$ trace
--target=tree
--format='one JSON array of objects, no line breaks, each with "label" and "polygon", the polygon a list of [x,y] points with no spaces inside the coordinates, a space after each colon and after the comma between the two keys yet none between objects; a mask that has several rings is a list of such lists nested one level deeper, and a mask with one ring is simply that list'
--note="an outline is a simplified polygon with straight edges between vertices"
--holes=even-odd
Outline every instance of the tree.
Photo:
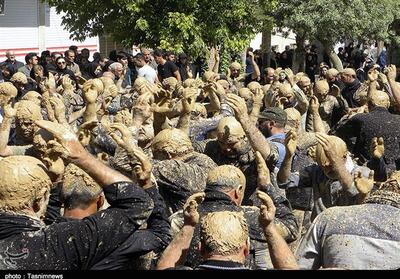
[{"label": "tree", "polygon": [[294,31],[302,40],[307,39],[311,41],[316,40],[320,41],[325,48],[335,68],[339,70],[343,68],[341,61],[334,51],[334,46],[338,43],[347,39],[364,41],[372,39],[386,41],[390,39],[395,33],[389,28],[396,18],[397,14],[400,10],[400,2],[396,0],[292,0],[281,0],[277,6],[275,14],[276,22],[279,27],[287,27]]},{"label": "tree", "polygon": [[94,0],[48,0],[49,5],[56,7],[57,12],[66,12],[62,22],[71,33],[72,38],[80,40],[90,36],[109,34],[117,41],[127,46],[136,45],[151,47],[159,47],[177,52],[184,51],[194,56],[204,54],[205,50],[213,46],[220,46],[230,50],[242,50],[248,45],[250,41],[271,19],[262,12],[270,9],[275,0],[226,0],[222,1],[206,0],[108,0],[102,1]]}]

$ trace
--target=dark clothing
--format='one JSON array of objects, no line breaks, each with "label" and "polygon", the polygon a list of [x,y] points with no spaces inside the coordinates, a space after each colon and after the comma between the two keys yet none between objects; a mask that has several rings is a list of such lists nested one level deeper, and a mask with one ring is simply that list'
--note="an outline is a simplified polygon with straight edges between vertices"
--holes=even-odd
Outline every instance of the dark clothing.
[{"label": "dark clothing", "polygon": [[[141,256],[151,251],[158,253],[167,247],[172,238],[170,231],[170,224],[167,215],[165,204],[156,187],[152,187],[144,191],[152,198],[154,204],[154,208],[148,220],[146,229],[140,229],[132,233],[124,243],[120,245],[117,249],[105,258],[91,267],[94,270],[110,270],[125,269],[129,268],[129,263]],[[48,208],[47,206],[45,221],[47,225],[54,223],[71,222],[76,221],[76,219],[66,218],[60,215],[60,211],[62,204],[60,197],[62,182],[52,187]]]},{"label": "dark clothing", "polygon": [[184,64],[182,64],[178,62],[177,64],[176,64],[179,70],[180,75],[181,77],[181,81],[184,82],[187,78],[188,80],[188,67],[190,67]]},{"label": "dark clothing", "polygon": [[19,68],[23,67],[24,65],[24,63],[18,61],[14,61],[14,63],[12,62],[8,59],[4,61],[5,62],[0,63],[0,67],[4,65],[11,66],[13,67],[15,73],[16,72],[17,72]]},{"label": "dark clothing", "polygon": [[171,77],[175,77],[174,72],[179,71],[179,69],[174,62],[170,61],[168,61],[163,65],[159,64],[157,68],[159,76],[161,77],[161,80],[159,81],[162,81],[167,78]]},{"label": "dark clothing", "polygon": [[202,262],[199,266],[197,266],[196,270],[249,270],[243,264],[236,262],[229,261],[213,260],[207,260]]},{"label": "dark clothing", "polygon": [[371,159],[370,152],[370,148],[371,142],[374,137],[381,137],[384,139],[385,153],[385,157],[391,170],[395,170],[400,164],[399,158],[400,150],[399,144],[400,138],[400,115],[391,114],[386,108],[380,107],[375,107],[367,114],[359,114],[354,116],[345,124],[336,131],[336,135],[345,140],[349,147],[351,146],[352,137],[355,142],[352,152],[356,158],[360,158],[360,163],[365,163]]},{"label": "dark clothing", "polygon": [[306,62],[305,71],[309,78],[310,78],[311,82],[315,82],[315,75],[317,70],[318,64],[318,55],[314,52],[309,52],[311,53],[306,53]]},{"label": "dark clothing", "polygon": [[89,269],[114,251],[136,230],[144,223],[149,216],[153,207],[151,199],[145,191],[132,183],[124,182],[118,182],[103,188],[104,192],[111,207],[92,216],[79,220],[43,226],[39,221],[26,216],[7,213],[0,213],[0,255],[3,260],[0,264],[1,269],[50,269],[54,270],[67,269]]},{"label": "dark clothing", "polygon": [[[255,207],[241,207],[236,205],[230,198],[230,197],[222,192],[206,189],[206,195],[204,201],[199,205],[198,210],[200,218],[212,212],[226,211],[239,212],[243,212],[249,228],[249,236],[251,240],[250,251],[251,256],[248,260],[248,265],[252,266],[254,265],[252,257],[255,257],[255,251],[261,249],[266,249],[267,247],[266,240],[261,226],[258,220],[259,210]],[[266,193],[270,195],[277,207],[276,216],[276,220],[286,225],[287,224],[294,225],[298,231],[298,226],[292,213],[290,205],[286,199],[279,195],[277,191],[274,190],[274,187],[268,187]],[[201,256],[197,248],[200,241],[200,227],[199,223],[196,227],[191,243],[186,261],[186,265],[193,267],[197,266],[201,261]],[[297,230],[295,234],[297,237]]]},{"label": "dark clothing", "polygon": [[346,84],[344,88],[342,90],[342,96],[344,97],[348,104],[350,108],[355,108],[360,106],[358,102],[354,99],[354,95],[361,86],[361,84],[359,80],[357,79],[355,79],[353,83],[349,84]]},{"label": "dark clothing", "polygon": [[[226,156],[222,151],[217,140],[205,140],[207,141],[198,142],[194,143],[193,146],[197,152],[203,153],[210,157],[218,166],[225,165],[232,165],[238,168],[242,171],[246,178],[246,187],[242,205],[254,205],[258,202],[258,198],[254,199],[252,196],[255,191],[257,187],[257,169],[254,152],[252,150],[250,145],[248,145],[248,149],[244,153],[231,158]],[[272,156],[275,160],[272,162],[267,162],[269,167],[272,173],[277,160],[277,156]],[[278,153],[277,149],[275,145],[271,144],[271,153]]]},{"label": "dark clothing", "polygon": [[176,160],[172,159],[168,160],[158,161],[153,164],[153,173],[156,178],[159,189],[161,194],[172,211],[175,212],[183,208],[183,206],[187,199],[194,193],[203,191],[206,185],[206,181],[209,171],[217,166],[208,156],[196,152],[195,151],[181,160]]}]

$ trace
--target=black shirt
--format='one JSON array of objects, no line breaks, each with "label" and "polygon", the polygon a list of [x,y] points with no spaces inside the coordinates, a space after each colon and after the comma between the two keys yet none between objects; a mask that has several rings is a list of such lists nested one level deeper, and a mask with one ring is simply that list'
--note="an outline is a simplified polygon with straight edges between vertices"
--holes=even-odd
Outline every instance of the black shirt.
[{"label": "black shirt", "polygon": [[174,72],[178,71],[179,69],[174,62],[170,61],[168,61],[163,65],[159,64],[157,68],[159,76],[161,77],[161,81],[167,78],[171,77],[175,77]]}]

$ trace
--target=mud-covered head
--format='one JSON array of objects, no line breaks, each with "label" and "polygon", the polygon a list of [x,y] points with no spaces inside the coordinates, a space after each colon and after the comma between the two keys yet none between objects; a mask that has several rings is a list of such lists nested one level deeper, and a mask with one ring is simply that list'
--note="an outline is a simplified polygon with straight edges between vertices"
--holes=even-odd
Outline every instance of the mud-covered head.
[{"label": "mud-covered head", "polygon": [[290,100],[294,95],[292,86],[289,84],[281,84],[278,89],[278,93],[280,97],[285,97]]},{"label": "mud-covered head", "polygon": [[158,160],[165,160],[183,156],[193,151],[193,147],[191,142],[187,134],[181,130],[173,128],[174,129],[165,129],[159,132],[154,138],[152,144],[152,149],[154,158]]},{"label": "mud-covered head", "polygon": [[191,120],[195,120],[195,121],[203,118],[203,119],[207,118],[207,110],[203,103],[195,103],[193,109],[191,113]]},{"label": "mud-covered head", "polygon": [[332,68],[328,70],[327,71],[325,75],[326,79],[328,82],[332,82],[336,81],[336,80],[339,75],[339,71],[334,68]]},{"label": "mud-covered head", "polygon": [[216,81],[218,77],[218,74],[212,71],[206,71],[203,75],[202,80],[204,83],[208,83]]},{"label": "mud-covered head", "polygon": [[222,153],[226,156],[230,158],[234,158],[241,155],[245,154],[249,151],[251,147],[244,131],[241,124],[233,117],[226,117],[221,119],[218,125],[217,130],[217,139]]},{"label": "mud-covered head", "polygon": [[27,78],[25,74],[21,72],[17,72],[11,77],[10,81],[18,88],[22,87],[28,83],[28,82]]},{"label": "mud-covered head", "polygon": [[75,165],[70,163],[66,168],[63,176],[64,180],[61,192],[61,199],[64,204],[64,207],[68,209],[76,209],[74,208],[86,209],[92,202],[96,202],[103,191],[101,187],[84,171]]},{"label": "mud-covered head", "polygon": [[34,103],[39,106],[41,105],[42,97],[43,96],[39,93],[35,91],[28,91],[21,99],[21,100],[25,100],[30,101]]},{"label": "mud-covered head", "polygon": [[16,104],[16,129],[17,135],[29,141],[33,140],[34,130],[35,132],[35,127],[34,122],[42,119],[41,109],[38,105],[31,101],[22,100]]},{"label": "mud-covered head", "polygon": [[240,256],[240,261],[244,261],[248,253],[249,245],[248,241],[249,237],[249,231],[247,223],[242,213],[238,212],[222,211],[208,214],[201,219],[201,228],[200,232],[201,246],[201,252],[204,258],[208,258],[214,256]]},{"label": "mud-covered head", "polygon": [[5,83],[0,83],[0,106],[3,106],[8,103],[11,99],[16,97],[18,92],[17,88],[10,82],[3,82]]},{"label": "mud-covered head", "polygon": [[320,80],[316,82],[314,86],[314,93],[317,98],[318,98],[319,102],[323,102],[325,101],[330,89],[329,86],[328,82],[325,80]]},{"label": "mud-covered head", "polygon": [[246,185],[246,179],[242,171],[236,167],[229,165],[223,165],[215,168],[210,171],[207,178],[206,187],[206,191],[216,191],[223,192],[229,195],[233,201],[240,205],[243,199],[245,189]]},{"label": "mud-covered head", "polygon": [[241,71],[242,67],[240,63],[236,62],[232,62],[234,63],[231,63],[229,69],[230,69],[231,77],[232,78],[236,78],[240,76]]},{"label": "mud-covered head", "polygon": [[257,89],[262,89],[262,86],[260,85],[261,84],[255,81],[252,82],[250,82],[247,86],[248,89],[253,93],[255,93]]},{"label": "mud-covered head", "polygon": [[[326,176],[331,179],[337,179],[337,174],[333,167],[333,162],[330,161],[326,155],[326,154],[321,144],[317,144],[316,151],[316,159],[318,164],[322,169]],[[348,150],[346,144],[343,140],[338,137],[334,136],[328,136],[330,142],[332,142],[336,149],[334,152],[337,153],[339,159],[343,160],[345,162],[348,154]]]},{"label": "mud-covered head", "polygon": [[145,89],[147,88],[148,82],[144,77],[137,77],[133,85],[134,90],[140,94],[143,94]]},{"label": "mud-covered head", "polygon": [[285,128],[288,130],[293,129],[297,130],[300,128],[301,120],[301,115],[299,111],[297,109],[293,108],[288,108],[284,110],[286,112],[287,116],[287,123]]},{"label": "mud-covered head", "polygon": [[370,109],[374,108],[375,107],[380,107],[389,108],[390,104],[390,99],[387,93],[383,91],[373,90],[368,97],[368,105]]},{"label": "mud-covered head", "polygon": [[0,177],[0,211],[12,212],[17,213],[30,212],[36,216],[33,217],[43,217],[48,203],[50,188],[52,183],[42,162],[35,158],[28,156],[12,156],[0,160],[0,167],[2,175]]}]

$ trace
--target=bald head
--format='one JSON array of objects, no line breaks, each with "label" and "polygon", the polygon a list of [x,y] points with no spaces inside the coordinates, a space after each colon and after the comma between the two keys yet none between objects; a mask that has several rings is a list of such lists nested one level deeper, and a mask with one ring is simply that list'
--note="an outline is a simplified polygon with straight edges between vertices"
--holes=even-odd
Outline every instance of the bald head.
[{"label": "bald head", "polygon": [[217,167],[210,171],[207,180],[207,188],[217,190],[224,191],[229,191],[237,188],[241,186],[245,187],[246,183],[246,178],[241,170],[231,165],[223,165]]},{"label": "bald head", "polygon": [[377,91],[372,91],[368,99],[369,102],[368,102],[371,107],[382,107],[389,108],[390,104],[390,99],[387,93],[383,91],[381,91],[375,90]]},{"label": "bald head", "polygon": [[226,211],[216,212],[207,214],[201,221],[201,250],[203,257],[218,256],[236,256],[239,252],[241,257],[240,261],[244,261],[245,257],[248,252],[247,249],[249,235],[247,223],[242,213]]},{"label": "bald head", "polygon": [[231,117],[226,117],[220,120],[220,121],[217,128],[218,138],[220,139],[224,138],[227,139],[231,137],[238,137],[240,138],[245,136],[245,133],[243,129],[241,124],[233,117],[229,116]]}]

